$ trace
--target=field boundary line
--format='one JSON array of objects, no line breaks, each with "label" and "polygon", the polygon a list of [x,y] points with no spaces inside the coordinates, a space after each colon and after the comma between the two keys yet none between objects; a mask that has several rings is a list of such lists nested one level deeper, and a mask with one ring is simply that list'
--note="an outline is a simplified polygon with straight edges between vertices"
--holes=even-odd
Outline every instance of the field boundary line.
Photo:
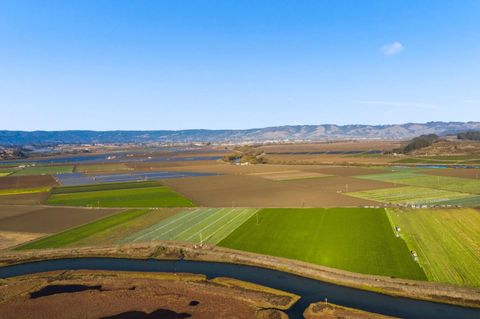
[{"label": "field boundary line", "polygon": [[[200,223],[207,219],[212,217],[219,213],[226,208],[221,208],[216,210],[212,213],[213,214],[207,216],[203,219],[200,222]],[[178,239],[182,234],[192,229],[195,226],[191,226],[189,227],[178,234],[177,233],[174,237],[174,239]],[[213,221],[207,225],[207,229],[212,223],[214,223],[224,216],[222,216],[218,218],[215,217],[214,221]]]},{"label": "field boundary line", "polygon": [[[199,234],[206,229],[217,223],[221,220],[233,214],[235,214],[236,210],[237,209],[233,209],[229,211],[228,211],[224,214],[207,225],[195,233],[185,239],[187,241],[188,241],[193,237]],[[223,208],[218,211],[219,214],[222,210],[227,209],[228,208]]]},{"label": "field boundary line", "polygon": [[199,210],[198,208],[188,212],[187,212],[183,215],[179,217],[175,218],[175,215],[170,218],[174,219],[163,225],[162,225],[158,228],[154,228],[154,227],[157,225],[153,225],[149,228],[153,228],[153,230],[147,232],[132,240],[134,242],[145,237],[145,236],[150,234],[160,229],[178,221],[190,215]]},{"label": "field boundary line", "polygon": [[[222,229],[228,225],[229,225],[238,218],[247,210],[247,214],[249,209],[247,208],[245,208],[236,216],[228,222],[223,225],[219,228],[213,233],[205,239],[206,241],[208,240],[216,234]],[[243,224],[243,223],[241,224],[230,232],[224,237],[215,243],[216,244],[222,240],[227,237],[234,231]],[[255,209],[255,210],[251,216],[244,221],[245,222],[255,214],[259,211],[259,209]]]},{"label": "field boundary line", "polygon": [[[196,214],[196,216],[194,216],[188,221],[190,222],[194,219],[196,223],[199,219],[201,221],[204,219],[202,218],[207,218],[210,216],[211,210],[212,209],[206,209],[206,210]],[[159,236],[163,236],[183,226],[185,224],[181,223],[176,226],[170,229],[165,232],[163,232],[160,234],[157,235]],[[191,226],[188,227],[187,230],[190,229]],[[177,235],[173,236],[176,237],[177,237]],[[185,230],[181,232],[183,233]]]}]

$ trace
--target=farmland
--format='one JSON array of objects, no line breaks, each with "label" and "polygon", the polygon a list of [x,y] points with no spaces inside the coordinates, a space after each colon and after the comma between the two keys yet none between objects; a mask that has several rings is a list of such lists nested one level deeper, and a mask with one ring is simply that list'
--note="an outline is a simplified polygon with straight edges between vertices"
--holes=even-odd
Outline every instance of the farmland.
[{"label": "farmland", "polygon": [[216,244],[226,237],[233,231],[256,213],[258,209],[240,208],[222,208],[218,209],[210,208],[201,208],[198,209],[183,211],[148,228],[132,235],[121,241],[128,243],[133,242],[157,240],[175,240]]},{"label": "farmland", "polygon": [[[74,208],[52,207],[43,208],[41,207],[34,207],[23,212],[20,210],[18,214],[4,216],[0,215],[0,230],[4,231],[38,233],[55,233],[61,231],[83,224],[91,222],[99,218],[107,217],[122,210],[115,209],[96,209]],[[5,209],[3,205],[1,210],[12,211],[12,206]],[[15,208],[14,212],[19,210]]]},{"label": "farmland", "polygon": [[444,204],[444,202],[456,202],[461,203],[465,200],[467,201],[471,198],[475,198],[479,196],[469,194],[436,189],[412,186],[404,186],[400,187],[379,189],[348,193],[349,196],[391,204],[412,204],[416,205],[425,204]]},{"label": "farmland", "polygon": [[448,156],[432,156],[412,157],[399,160],[395,161],[395,163],[404,164],[454,164],[458,165],[465,164],[465,165],[472,164],[476,164],[480,163],[479,157],[475,155],[452,155]]},{"label": "farmland", "polygon": [[343,209],[263,209],[255,216],[236,229],[233,233],[219,243],[220,246],[300,260],[308,262],[361,273],[391,276],[414,279],[426,279],[425,275],[420,267],[414,262],[404,241],[395,236],[384,209]]},{"label": "farmland", "polygon": [[127,237],[158,223],[163,220],[175,215],[180,211],[186,210],[183,208],[163,208],[159,209],[153,209],[133,219],[128,220],[128,222],[119,224],[99,231],[89,236],[68,244],[67,246],[73,246],[77,247],[84,246],[94,246],[100,244],[117,244]]},{"label": "farmland", "polygon": [[444,169],[436,169],[424,171],[423,174],[427,174],[437,176],[444,176],[453,177],[468,178],[473,179],[480,180],[480,169],[468,169],[464,168],[460,169],[451,168],[448,168]]},{"label": "farmland", "polygon": [[85,187],[79,187],[78,191],[72,192],[72,188],[59,188],[54,190],[52,196],[48,199],[48,204],[52,205],[73,206],[100,207],[184,207],[195,206],[191,201],[165,186],[140,183],[138,188],[136,184],[126,183],[121,183],[120,188],[111,184],[107,186],[113,188],[105,190],[106,185],[96,185]]},{"label": "farmland", "polygon": [[[457,254],[444,256],[449,259],[438,263],[444,267],[460,255],[479,248],[468,242],[477,238],[458,237],[467,221],[454,221],[464,215],[469,215],[468,222],[474,224],[473,213],[458,212],[447,218],[443,214],[439,221],[429,220],[433,225],[421,226],[427,221],[406,217],[406,221],[396,221],[404,230],[401,238],[397,238],[384,210],[358,207],[389,204],[480,206],[479,169],[433,169],[429,167],[391,166],[387,163],[399,159],[370,153],[366,145],[358,145],[360,152],[351,153],[348,148],[356,148],[355,144],[344,143],[336,150],[333,144],[313,145],[309,152],[308,145],[283,145],[260,146],[270,159],[289,159],[281,164],[236,165],[214,160],[187,160],[187,155],[195,159],[199,153],[160,152],[156,154],[140,152],[130,154],[118,153],[118,158],[106,161],[107,154],[94,155],[92,162],[84,154],[78,163],[62,158],[53,166],[28,166],[21,170],[2,166],[0,173],[9,172],[10,176],[0,176],[0,226],[0,246],[7,248],[22,244],[21,249],[62,247],[66,248],[137,243],[168,240],[190,243],[203,243],[292,259],[354,272],[404,278],[446,282],[464,285],[477,285],[474,276],[460,267],[456,271],[428,268],[422,255],[418,264],[413,260],[410,251],[423,249],[439,255],[439,248],[429,248],[437,239],[424,239],[415,232],[425,232],[436,223],[444,223],[439,229],[448,228],[454,241],[460,242]],[[410,227],[417,244],[406,237]],[[472,264],[474,259],[465,258],[466,264]],[[356,166],[345,166],[353,160]],[[435,257],[425,255],[430,262]],[[300,165],[306,159],[309,165]]]},{"label": "farmland", "polygon": [[0,177],[8,176],[8,175],[12,174],[15,170],[11,168],[1,168],[0,166]]},{"label": "farmland", "polygon": [[[0,208],[0,248],[6,248],[39,237],[65,230],[83,224],[88,223],[96,219],[109,216],[120,211],[115,209],[97,209],[71,208],[67,209],[58,207],[40,207],[33,205],[29,206],[19,205],[2,205]],[[25,195],[16,195],[20,197]],[[9,196],[0,196],[4,198]]]},{"label": "farmland", "polygon": [[51,175],[22,176],[14,176],[10,175],[5,177],[0,177],[0,189],[9,189],[28,188],[32,188],[50,186],[55,186],[59,185]]},{"label": "farmland", "polygon": [[17,176],[42,175],[52,174],[56,174],[71,173],[73,169],[73,165],[63,165],[61,166],[31,166],[17,171],[12,175]]},{"label": "farmland", "polygon": [[133,170],[126,165],[127,164],[121,163],[109,163],[107,164],[92,164],[76,165],[75,170],[75,172],[91,173],[108,172],[113,172],[124,171]]},{"label": "farmland", "polygon": [[23,205],[38,205],[45,204],[49,196],[49,193],[42,193],[36,192],[38,193],[17,194],[0,196],[0,205],[4,204]]},{"label": "farmland", "polygon": [[371,189],[377,187],[393,186],[393,184],[382,182],[363,180],[341,176],[291,180],[287,182],[270,180],[256,176],[244,174],[235,175],[231,174],[224,175],[178,179],[172,179],[161,181],[166,185],[190,198],[200,206],[211,207],[229,207],[233,206],[244,207],[326,207],[372,205],[376,202],[345,196],[339,192],[345,191],[347,183],[350,190],[356,190]]},{"label": "farmland", "polygon": [[57,174],[55,176],[58,181],[64,186],[87,185],[105,183],[114,183],[143,181],[154,180],[200,176],[204,176],[213,175],[210,173],[186,172],[136,172],[126,173],[121,171],[117,172],[111,172],[107,174],[104,172],[100,174],[71,173]]},{"label": "farmland", "polygon": [[38,249],[62,247],[73,243],[99,232],[121,224],[125,223],[146,213],[148,210],[130,210],[113,215],[82,226],[41,239],[16,248],[20,250],[27,249]]},{"label": "farmland", "polygon": [[417,252],[420,264],[424,270],[429,280],[463,285],[480,287],[480,211],[473,209],[465,208],[463,209],[424,209],[420,210],[398,209],[389,209],[388,213],[395,224],[401,227],[401,235],[405,240],[409,248]]},{"label": "farmland", "polygon": [[10,195],[25,194],[35,193],[48,192],[50,191],[51,187],[35,187],[37,188],[15,189],[0,190],[0,196]]},{"label": "farmland", "polygon": [[295,170],[288,171],[271,172],[253,173],[249,174],[253,176],[258,176],[264,178],[277,181],[285,181],[302,179],[317,178],[325,177],[330,175],[312,172],[308,172]]},{"label": "farmland", "polygon": [[440,189],[457,192],[480,194],[480,180],[445,176],[438,176],[422,174],[410,172],[400,172],[396,173],[392,173],[359,176],[359,178],[383,181],[407,185],[431,188]]}]

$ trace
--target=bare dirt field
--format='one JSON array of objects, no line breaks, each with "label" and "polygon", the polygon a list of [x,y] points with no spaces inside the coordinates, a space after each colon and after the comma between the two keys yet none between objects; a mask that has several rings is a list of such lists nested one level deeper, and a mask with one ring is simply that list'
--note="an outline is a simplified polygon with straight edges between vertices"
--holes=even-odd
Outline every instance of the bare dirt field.
[{"label": "bare dirt field", "polygon": [[[320,186],[314,190],[309,184],[305,185],[304,183],[319,183],[330,177],[283,182],[268,180],[260,177],[244,175],[221,175],[214,176],[164,180],[163,182],[178,192],[188,197],[201,206],[222,207],[320,207],[376,205],[375,202],[355,198],[336,193],[337,189],[332,191],[335,187],[330,184],[330,190],[322,190]],[[369,185],[372,183],[356,182]],[[340,190],[341,184],[336,183]]]},{"label": "bare dirt field", "polygon": [[0,205],[40,205],[46,203],[47,200],[49,196],[49,193],[27,193],[29,194],[6,195],[4,195],[0,196]]},{"label": "bare dirt field", "polygon": [[[378,174],[381,170],[357,167],[343,167],[319,165],[288,165],[272,164],[250,165],[240,166],[218,161],[215,162],[197,163],[183,163],[187,165],[171,166],[166,165],[157,167],[153,166],[149,170],[183,171],[200,172],[236,175],[242,175],[268,173],[274,173],[288,171],[314,172],[317,173],[331,175],[344,175],[351,176],[355,175]],[[146,165],[150,163],[142,163]]]},{"label": "bare dirt field", "polygon": [[34,240],[35,239],[46,235],[47,234],[41,233],[36,233],[16,232],[12,232],[0,231],[0,250],[18,245],[28,241]]},{"label": "bare dirt field", "polygon": [[317,178],[326,177],[330,175],[320,173],[303,171],[295,170],[283,170],[285,171],[269,172],[255,173],[251,173],[250,175],[259,177],[271,180],[278,181],[295,180],[302,179]]},{"label": "bare dirt field", "polygon": [[447,169],[435,169],[421,172],[423,173],[421,174],[427,174],[437,176],[458,177],[464,178],[479,179],[480,179],[480,169],[453,169],[449,168]]},{"label": "bare dirt field", "polygon": [[96,219],[114,214],[121,210],[115,209],[94,209],[74,208],[52,207],[40,208],[38,210],[30,211],[25,213],[7,217],[0,219],[0,231],[20,232],[43,233],[54,233],[60,231],[95,220]]},{"label": "bare dirt field", "polygon": [[32,188],[46,186],[57,186],[59,185],[52,176],[48,175],[39,175],[35,176],[9,176],[0,178],[0,189],[7,189],[28,188]]},{"label": "bare dirt field", "polygon": [[[389,188],[400,186],[388,182],[367,180],[365,179],[360,179],[348,176],[330,176],[325,178],[294,180],[286,182],[289,184],[300,186],[307,190],[325,193],[332,193],[332,194],[367,190]],[[342,204],[340,201],[338,205]]]},{"label": "bare dirt field", "polygon": [[40,208],[33,206],[12,205],[0,205],[0,220],[1,220],[8,217],[20,215],[37,210]]},{"label": "bare dirt field", "polygon": [[177,161],[179,162],[174,161],[156,162],[134,162],[126,163],[126,166],[136,171],[148,171],[169,170],[174,170],[191,171],[186,167],[196,167],[200,169],[205,166],[216,165],[217,161],[209,160],[207,161]]},{"label": "bare dirt field", "polygon": [[[17,277],[0,281],[0,312],[7,318],[160,318],[252,318],[282,318],[285,314],[278,309],[287,309],[299,298],[294,295],[265,287],[242,282],[219,278],[208,280],[202,275],[185,274],[84,271],[53,272]],[[262,316],[265,308],[270,309],[270,316]]]}]

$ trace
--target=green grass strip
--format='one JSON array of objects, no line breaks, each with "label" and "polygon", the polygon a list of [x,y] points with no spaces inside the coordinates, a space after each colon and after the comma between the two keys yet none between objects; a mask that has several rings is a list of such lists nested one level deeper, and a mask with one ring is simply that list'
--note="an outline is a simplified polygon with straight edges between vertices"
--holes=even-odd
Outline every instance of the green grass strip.
[{"label": "green grass strip", "polygon": [[108,190],[96,191],[59,194],[53,194],[48,200],[48,204],[53,205],[71,206],[100,207],[129,207],[133,208],[144,207],[189,207],[196,206],[191,201],[165,186],[158,186],[154,187],[149,187]]},{"label": "green grass strip", "polygon": [[25,194],[34,193],[45,192],[49,192],[51,188],[52,187],[38,187],[36,188],[14,189],[12,189],[0,190],[0,196],[3,195],[10,195]]},{"label": "green grass strip", "polygon": [[64,247],[102,231],[127,222],[145,214],[149,211],[147,210],[140,210],[136,209],[134,210],[130,210],[100,219],[91,223],[87,224],[47,237],[41,239],[18,247],[14,250],[40,249]]},{"label": "green grass strip", "polygon": [[56,174],[71,173],[73,170],[73,165],[62,165],[60,166],[35,166],[27,167],[23,169],[19,170],[12,175],[16,176],[22,176],[39,175]]}]

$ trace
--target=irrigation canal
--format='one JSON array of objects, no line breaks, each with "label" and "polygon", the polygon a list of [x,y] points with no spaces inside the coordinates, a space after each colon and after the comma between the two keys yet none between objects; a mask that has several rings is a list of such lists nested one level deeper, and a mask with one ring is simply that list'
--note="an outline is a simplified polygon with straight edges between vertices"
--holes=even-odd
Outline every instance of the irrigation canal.
[{"label": "irrigation canal", "polygon": [[373,292],[341,286],[283,272],[259,267],[225,263],[180,260],[170,261],[151,259],[146,260],[114,258],[73,258],[65,259],[47,260],[1,267],[0,268],[0,278],[4,278],[35,273],[58,270],[76,270],[80,269],[97,270],[155,272],[180,272],[204,274],[209,278],[220,277],[228,277],[246,281],[290,292],[301,296],[300,300],[287,312],[290,318],[303,318],[302,313],[310,303],[322,301],[327,297],[329,302],[344,306],[387,315],[404,318],[436,318],[480,318],[480,309],[470,308],[385,295]]}]

